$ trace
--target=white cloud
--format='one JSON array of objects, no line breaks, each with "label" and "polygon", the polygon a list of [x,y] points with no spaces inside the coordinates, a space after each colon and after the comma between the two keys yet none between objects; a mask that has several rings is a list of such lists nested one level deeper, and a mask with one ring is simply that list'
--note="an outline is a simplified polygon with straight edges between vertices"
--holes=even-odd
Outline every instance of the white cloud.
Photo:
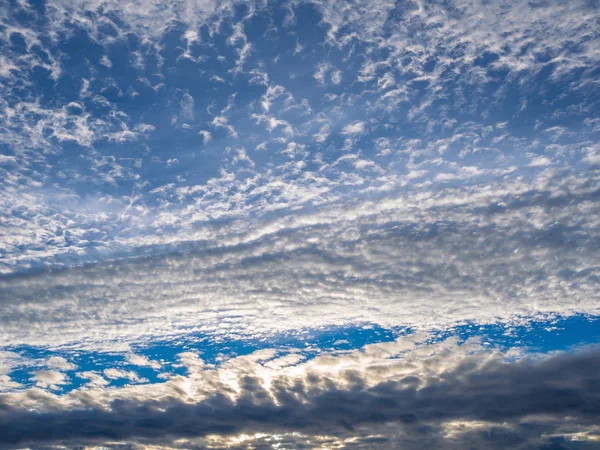
[{"label": "white cloud", "polygon": [[7,58],[1,54],[0,59],[0,77],[8,77],[12,75],[11,72],[14,71],[18,70],[18,67],[14,64]]},{"label": "white cloud", "polygon": [[17,389],[24,387],[22,384],[12,380],[10,376],[5,374],[0,374],[0,393],[9,391]]},{"label": "white cloud", "polygon": [[156,370],[160,369],[161,365],[159,362],[151,360],[145,356],[141,355],[133,354],[128,354],[126,357],[128,362],[133,365],[144,367],[150,367]]},{"label": "white cloud", "polygon": [[543,167],[552,165],[553,163],[551,159],[547,157],[543,156],[534,156],[528,166],[531,167]]},{"label": "white cloud", "polygon": [[203,138],[204,143],[207,143],[211,141],[212,140],[212,136],[211,133],[205,130],[201,130],[199,133]]},{"label": "white cloud", "polygon": [[73,370],[78,369],[76,365],[68,361],[63,357],[57,356],[53,356],[45,361],[45,364],[48,368],[63,371]]},{"label": "white cloud", "polygon": [[389,72],[386,72],[384,75],[377,80],[377,84],[379,89],[382,90],[386,90],[394,86],[395,86],[396,82],[393,75]]},{"label": "white cloud", "polygon": [[330,68],[329,64],[323,63],[322,63],[317,66],[316,72],[315,70],[313,77],[321,84],[325,84],[326,80],[326,75]]},{"label": "white cloud", "polygon": [[194,103],[195,105],[194,99],[190,94],[184,93],[180,101],[181,115],[184,120],[193,121],[194,119]]},{"label": "white cloud", "polygon": [[69,378],[63,373],[55,370],[41,370],[33,372],[31,379],[38,387],[50,389],[57,390],[61,389],[61,385],[65,385],[69,382]]},{"label": "white cloud", "polygon": [[[116,368],[108,368],[104,369],[103,373],[105,377],[112,380],[123,379],[127,379],[132,382],[140,382],[147,381],[140,377],[136,372],[132,371],[128,371]],[[92,381],[96,381],[95,377]]]},{"label": "white cloud", "polygon": [[342,81],[342,72],[339,70],[335,70],[331,72],[331,82],[336,85],[339,85]]},{"label": "white cloud", "polygon": [[94,371],[85,371],[83,372],[78,372],[77,377],[89,380],[87,383],[87,387],[102,387],[106,386],[111,383],[103,377],[98,373]]},{"label": "white cloud", "polygon": [[365,132],[365,122],[361,121],[358,121],[351,124],[344,126],[342,130],[342,134],[347,135],[359,135]]},{"label": "white cloud", "polygon": [[321,143],[325,142],[329,136],[330,134],[330,128],[329,124],[324,124],[326,125],[321,126],[318,132],[319,133],[314,134],[313,137],[316,142]]},{"label": "white cloud", "polygon": [[113,65],[111,61],[108,57],[107,55],[103,55],[101,59],[100,60],[100,64],[108,68],[111,68]]}]

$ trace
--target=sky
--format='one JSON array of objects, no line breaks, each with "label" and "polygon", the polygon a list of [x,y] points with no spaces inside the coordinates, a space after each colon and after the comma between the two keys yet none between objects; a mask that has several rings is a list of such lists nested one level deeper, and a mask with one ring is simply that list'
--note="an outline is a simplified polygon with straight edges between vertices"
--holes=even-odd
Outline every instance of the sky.
[{"label": "sky", "polygon": [[600,449],[600,7],[597,0],[0,0],[0,449],[448,449]]}]

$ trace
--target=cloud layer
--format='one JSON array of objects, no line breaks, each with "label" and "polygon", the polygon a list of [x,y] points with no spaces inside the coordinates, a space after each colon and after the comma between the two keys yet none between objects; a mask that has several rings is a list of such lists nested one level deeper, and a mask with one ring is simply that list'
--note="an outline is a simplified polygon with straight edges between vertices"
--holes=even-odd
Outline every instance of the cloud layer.
[{"label": "cloud layer", "polygon": [[[555,318],[599,316],[600,254],[600,8],[594,0],[434,1],[105,0],[9,1],[0,5],[0,446],[39,448],[97,446],[112,448],[593,448],[598,446],[598,348],[552,351],[597,340],[591,326],[558,344],[537,343],[542,355],[507,337],[503,349],[476,340],[435,342],[427,333],[450,334],[455,327],[473,325],[470,335],[490,324],[528,328],[534,319],[556,333]],[[277,339],[330,331],[336,327],[363,331],[371,326],[371,343],[402,330],[425,334],[372,345],[339,338],[344,351],[324,353],[305,341],[298,350]],[[198,354],[196,343],[212,341],[211,356]]]},{"label": "cloud layer", "polygon": [[196,354],[186,353],[179,355],[188,375],[174,375],[165,383],[106,390],[91,385],[63,395],[50,394],[37,389],[2,395],[0,416],[1,442],[5,446],[44,445],[100,445],[118,448],[122,441],[143,447],[145,443],[172,448],[269,448],[278,441],[292,448],[393,448],[453,448],[468,446],[479,448],[537,448],[554,443],[562,448],[592,448],[599,437],[597,423],[600,410],[598,383],[600,356],[596,347],[576,353],[542,357],[526,357],[516,349],[506,353],[481,346],[476,339],[460,344],[451,339],[437,344],[424,344],[419,336],[410,336],[390,343],[373,345],[344,354],[325,354],[304,362],[303,357],[292,352],[284,355],[270,349],[227,361],[217,368],[205,364]]},{"label": "cloud layer", "polygon": [[596,184],[569,176],[559,185],[554,178],[539,177],[537,189],[522,183],[505,183],[483,188],[452,188],[406,196],[381,196],[377,199],[325,205],[259,221],[248,227],[245,220],[233,220],[208,233],[219,235],[205,241],[190,241],[162,256],[144,257],[135,261],[120,261],[35,275],[23,275],[1,280],[3,339],[7,344],[58,345],[72,343],[110,345],[112,340],[136,341],[150,330],[155,338],[192,330],[228,334],[234,332],[251,335],[359,321],[377,323],[385,326],[406,325],[417,327],[447,326],[467,320],[484,323],[550,314],[596,313],[597,309],[597,229]]}]

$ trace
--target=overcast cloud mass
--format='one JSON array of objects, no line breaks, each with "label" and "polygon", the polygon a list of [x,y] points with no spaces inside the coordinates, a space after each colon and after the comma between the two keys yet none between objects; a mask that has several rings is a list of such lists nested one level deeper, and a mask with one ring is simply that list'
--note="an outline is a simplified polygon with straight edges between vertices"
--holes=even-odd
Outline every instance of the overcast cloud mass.
[{"label": "overcast cloud mass", "polygon": [[232,449],[600,449],[600,48],[600,3],[595,0],[397,0],[246,0],[0,0],[0,448]]}]

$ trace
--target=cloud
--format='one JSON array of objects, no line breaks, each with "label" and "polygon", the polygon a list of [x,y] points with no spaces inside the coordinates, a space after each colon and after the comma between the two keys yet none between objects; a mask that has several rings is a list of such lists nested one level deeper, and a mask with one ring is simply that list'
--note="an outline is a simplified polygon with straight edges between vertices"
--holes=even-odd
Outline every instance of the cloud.
[{"label": "cloud", "polygon": [[[109,369],[104,369],[103,373],[105,377],[111,380],[123,379],[127,379],[133,382],[138,382],[147,381],[147,380],[140,378],[136,372],[132,371],[128,371],[120,369],[114,368],[107,368]],[[98,382],[99,378],[87,376],[89,378],[94,382],[94,381]]]},{"label": "cloud", "polygon": [[161,365],[159,362],[151,360],[145,356],[141,355],[133,354],[131,353],[126,356],[128,363],[136,366],[145,367],[150,367],[156,370],[160,369]]},{"label": "cloud", "polygon": [[184,93],[180,101],[181,115],[185,120],[193,121],[194,117],[194,98],[190,95],[188,93]]},{"label": "cloud", "polygon": [[540,167],[552,165],[552,161],[550,158],[542,156],[535,156],[529,164],[530,167]]},{"label": "cloud", "polygon": [[315,70],[313,77],[322,85],[325,84],[326,79],[326,75],[330,68],[330,66],[326,63],[322,63],[317,66],[316,72]]},{"label": "cloud", "polygon": [[339,85],[342,81],[342,72],[339,70],[334,70],[331,74],[331,82],[336,85]]},{"label": "cloud", "polygon": [[203,137],[204,144],[205,143],[207,143],[211,141],[212,140],[212,136],[211,133],[205,130],[203,130],[198,133]]},{"label": "cloud", "polygon": [[[598,138],[598,7],[588,1],[352,1],[320,0],[282,4],[250,1],[66,0],[32,5],[20,0],[0,9],[0,342],[11,349],[111,352],[121,355],[117,366],[88,370],[79,357],[27,358],[14,352],[0,352],[0,433],[9,445],[47,445],[164,446],[188,448],[317,448],[495,448],[593,447],[598,437],[594,405],[596,352],[532,359],[475,345],[417,346],[405,342],[310,358],[305,352],[278,348],[234,359],[219,354],[219,367],[210,366],[189,345],[176,366],[135,353],[151,344],[193,341],[199,335],[220,341],[256,339],[334,326],[370,324],[419,330],[446,329],[465,322],[523,324],[534,319],[598,313],[600,165]],[[140,375],[168,380],[152,384]]]},{"label": "cloud", "polygon": [[365,122],[360,121],[350,124],[346,125],[342,130],[342,134],[347,135],[358,135],[362,134],[365,130]]},{"label": "cloud", "polygon": [[57,390],[61,389],[60,385],[65,385],[70,380],[64,373],[54,370],[40,370],[33,372],[31,379],[38,387],[44,388],[48,388],[53,390]]},{"label": "cloud", "polygon": [[106,386],[111,383],[103,377],[98,373],[94,371],[86,371],[82,372],[78,372],[77,377],[89,380],[87,384],[88,387],[101,387]]},{"label": "cloud", "polygon": [[330,132],[330,125],[326,124],[322,126],[321,127],[318,132],[313,135],[314,140],[318,143],[322,143],[326,141],[329,136]]},{"label": "cloud", "polygon": [[0,392],[4,392],[24,387],[24,385],[11,379],[12,378],[8,375],[4,374],[0,374]]},{"label": "cloud", "polygon": [[63,371],[73,370],[78,369],[76,365],[68,361],[63,357],[57,356],[53,356],[46,360],[45,364],[48,368]]},{"label": "cloud", "polygon": [[32,362],[17,353],[9,351],[0,351],[0,392],[5,392],[24,387],[24,385],[12,379],[10,374],[17,366],[26,367],[32,364]]},{"label": "cloud", "polygon": [[100,61],[100,64],[104,65],[105,67],[110,68],[112,67],[112,63],[110,59],[105,55],[103,55]]},{"label": "cloud", "polygon": [[[331,167],[337,178],[300,171],[293,183],[289,176],[239,180],[228,172],[204,186],[178,190],[166,188],[156,196],[197,199],[189,211],[165,209],[162,216],[154,215],[158,228],[177,223],[180,229],[170,237],[138,233],[118,242],[126,249],[147,247],[146,257],[0,279],[2,339],[7,345],[73,344],[89,348],[121,346],[135,341],[163,336],[184,332],[268,334],[294,329],[369,321],[383,326],[444,327],[466,320],[488,323],[549,315],[597,312],[595,215],[597,186],[593,173],[575,175],[544,167],[531,184],[505,177],[505,172],[459,170],[451,180],[486,178],[487,187],[465,186],[405,193],[389,188],[389,175],[377,173],[378,183],[363,184],[368,167],[356,174],[356,157]],[[227,192],[239,190],[237,209],[231,209]],[[422,166],[415,166],[422,181],[426,174]],[[245,197],[266,199],[258,202],[244,202]],[[153,249],[171,242],[170,246],[158,253]],[[295,145],[290,151],[302,153],[307,150]],[[217,229],[210,222],[218,218],[222,222]],[[252,224],[245,219],[250,214],[257,218]]]},{"label": "cloud", "polygon": [[284,439],[337,441],[342,448],[383,448],[422,448],[424,438],[437,449],[468,445],[522,448],[547,444],[554,439],[569,441],[576,435],[583,443],[592,441],[599,435],[596,384],[600,366],[598,348],[592,348],[574,353],[540,357],[526,356],[515,350],[505,353],[482,346],[474,339],[461,344],[451,339],[438,344],[423,344],[420,337],[407,337],[391,343],[373,345],[342,355],[325,354],[297,365],[296,357],[274,365],[276,352],[265,350],[233,359],[216,369],[192,363],[187,376],[175,375],[168,382],[145,386],[130,386],[108,391],[96,388],[83,388],[64,395],[41,393],[34,389],[1,396],[0,428],[4,430],[0,438],[4,446],[43,445],[101,445],[109,441],[159,444],[168,447],[207,445],[208,439],[217,439],[224,448],[247,435],[251,441],[260,442],[263,437],[278,435]]}]

